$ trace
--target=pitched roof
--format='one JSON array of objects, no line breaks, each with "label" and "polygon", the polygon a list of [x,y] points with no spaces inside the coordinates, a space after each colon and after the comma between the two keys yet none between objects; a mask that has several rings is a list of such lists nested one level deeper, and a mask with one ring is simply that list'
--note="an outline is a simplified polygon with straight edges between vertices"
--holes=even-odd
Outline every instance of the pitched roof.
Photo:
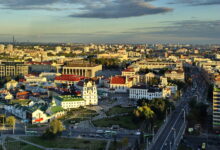
[{"label": "pitched roof", "polygon": [[83,98],[79,96],[65,95],[63,96],[55,96],[54,98],[60,101],[84,101],[84,99]]},{"label": "pitched roof", "polygon": [[126,82],[126,77],[122,76],[114,76],[116,77],[112,77],[110,81],[111,84],[125,84]]},{"label": "pitched roof", "polygon": [[26,91],[22,91],[24,92],[19,92],[18,91],[17,96],[20,95],[26,95],[30,93]]},{"label": "pitched roof", "polygon": [[81,76],[71,75],[60,75],[62,76],[57,76],[56,75],[55,80],[68,81],[79,81],[85,78]]}]

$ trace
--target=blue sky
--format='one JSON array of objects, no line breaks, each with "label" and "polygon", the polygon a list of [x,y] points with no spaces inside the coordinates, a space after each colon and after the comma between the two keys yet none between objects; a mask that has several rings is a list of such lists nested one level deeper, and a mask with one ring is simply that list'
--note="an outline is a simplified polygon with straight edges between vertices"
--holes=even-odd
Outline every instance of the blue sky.
[{"label": "blue sky", "polygon": [[220,40],[220,15],[219,11],[220,5],[220,0],[33,0],[0,0],[0,41],[10,41],[15,34],[17,41],[44,42],[56,42],[109,43],[182,43],[203,44],[214,43],[219,44]]}]

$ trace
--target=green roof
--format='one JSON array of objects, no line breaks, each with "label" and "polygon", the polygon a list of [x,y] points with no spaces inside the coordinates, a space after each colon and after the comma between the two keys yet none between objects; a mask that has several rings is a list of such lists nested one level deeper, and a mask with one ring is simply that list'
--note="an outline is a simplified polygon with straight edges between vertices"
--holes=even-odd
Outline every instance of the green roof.
[{"label": "green roof", "polygon": [[51,107],[51,111],[53,114],[64,110],[61,106],[53,106],[55,107]]},{"label": "green roof", "polygon": [[220,88],[215,87],[214,90],[214,91],[219,92],[220,92]]},{"label": "green roof", "polygon": [[66,96],[55,96],[54,98],[60,101],[84,101],[84,99],[82,97],[78,96],[64,95]]}]

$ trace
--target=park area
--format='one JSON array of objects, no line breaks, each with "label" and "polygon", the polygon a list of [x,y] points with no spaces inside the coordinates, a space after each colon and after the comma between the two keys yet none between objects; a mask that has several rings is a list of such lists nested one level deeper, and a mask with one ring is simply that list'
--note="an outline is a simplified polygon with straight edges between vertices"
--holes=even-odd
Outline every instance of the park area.
[{"label": "park area", "polygon": [[108,117],[92,121],[93,125],[97,127],[112,127],[114,125],[118,125],[122,128],[133,130],[138,129],[140,127],[140,123],[134,122],[134,117],[133,112],[135,108],[133,107],[127,107],[115,106],[106,111],[106,116]]},{"label": "park area", "polygon": [[106,112],[107,117],[108,116],[117,115],[124,114],[128,114],[133,113],[133,112],[135,108],[136,107],[127,107],[115,106],[111,108]]},{"label": "park area", "polygon": [[92,118],[93,117],[97,116],[99,114],[96,111],[84,108],[81,108],[77,109],[72,109],[72,110],[67,112],[66,116],[63,118],[61,119],[64,120],[64,124],[70,124],[68,123],[72,124],[77,123],[84,120],[88,120]]},{"label": "park area", "polygon": [[[97,150],[101,150],[105,149],[107,143],[105,142],[107,141],[99,140],[94,140],[88,139],[90,140],[85,139],[81,139],[63,138],[59,137],[59,138],[49,140],[43,139],[40,137],[22,137],[23,139],[33,143],[36,144],[43,146],[47,148],[60,148],[75,149],[79,149],[86,150],[84,149]],[[63,144],[60,144],[61,143]]]}]

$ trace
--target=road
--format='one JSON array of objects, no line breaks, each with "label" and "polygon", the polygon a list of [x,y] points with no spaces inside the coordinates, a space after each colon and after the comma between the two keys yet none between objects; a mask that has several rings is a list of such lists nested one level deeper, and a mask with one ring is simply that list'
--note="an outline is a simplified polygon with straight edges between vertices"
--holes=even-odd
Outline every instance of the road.
[{"label": "road", "polygon": [[[188,105],[188,101],[190,101],[195,94],[198,96],[198,101],[202,102],[206,102],[206,98],[204,101],[203,97],[206,90],[206,85],[204,80],[202,80],[200,73],[197,68],[193,68],[191,72],[193,79],[192,77],[193,86],[189,86],[185,91],[180,99],[180,104],[176,107],[175,111],[171,114],[170,118],[167,123],[164,129],[161,133],[160,135],[152,144],[151,150],[169,150],[174,148],[172,147],[177,147],[176,143],[175,142],[176,137],[180,130],[180,128],[184,122],[185,120],[184,113],[188,112],[189,108]],[[199,87],[204,87],[202,88],[197,88]]]}]

